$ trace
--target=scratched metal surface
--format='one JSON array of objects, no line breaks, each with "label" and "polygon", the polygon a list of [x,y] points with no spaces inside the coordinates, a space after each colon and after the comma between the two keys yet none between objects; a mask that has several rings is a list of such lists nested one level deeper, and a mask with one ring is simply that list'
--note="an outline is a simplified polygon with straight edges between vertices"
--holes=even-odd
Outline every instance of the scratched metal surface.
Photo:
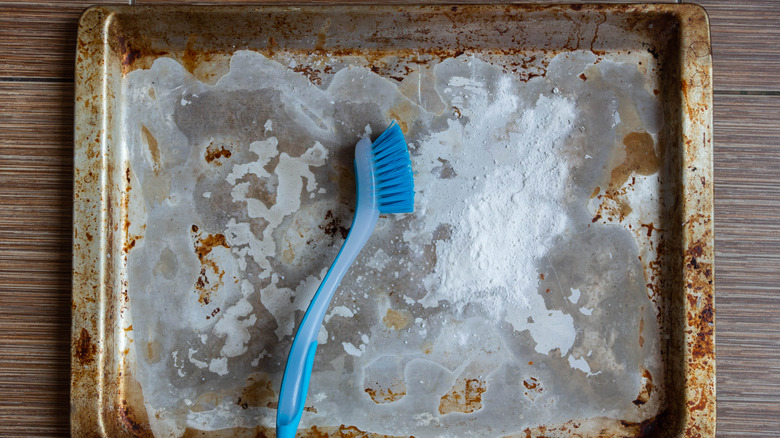
[{"label": "scratched metal surface", "polygon": [[[77,74],[74,239],[74,357],[72,395],[74,435],[97,430],[105,436],[222,436],[272,434],[277,391],[294,328],[347,231],[355,192],[350,167],[353,142],[398,119],[411,145],[418,189],[417,214],[385,218],[345,279],[326,319],[301,429],[302,436],[514,436],[574,436],[714,435],[714,337],[712,300],[711,71],[706,16],[695,6],[656,5],[569,7],[512,6],[287,8],[95,8],[81,18]],[[487,294],[477,278],[452,283],[450,267],[463,265],[464,233],[446,212],[490,200],[481,193],[524,168],[526,181],[504,181],[519,197],[498,198],[496,208],[519,209],[535,200],[558,215],[531,223],[551,236],[529,247],[524,236],[508,236],[505,242],[526,250],[533,275],[506,277],[524,287],[494,283]],[[529,167],[512,147],[544,149],[546,160]]]}]

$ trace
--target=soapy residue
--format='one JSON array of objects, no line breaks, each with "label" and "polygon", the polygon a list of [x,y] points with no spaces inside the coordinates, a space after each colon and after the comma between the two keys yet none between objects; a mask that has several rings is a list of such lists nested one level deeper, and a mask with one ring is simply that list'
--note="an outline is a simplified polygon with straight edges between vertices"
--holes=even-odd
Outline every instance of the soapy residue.
[{"label": "soapy residue", "polygon": [[[350,173],[352,148],[359,137],[382,131],[391,118],[401,118],[411,150],[418,194],[415,214],[383,218],[336,295],[317,339],[320,344],[302,427],[349,424],[368,431],[395,435],[442,436],[456,430],[460,436],[504,435],[531,426],[602,416],[641,421],[654,413],[661,400],[657,391],[642,408],[633,404],[645,368],[661,383],[656,322],[637,255],[648,251],[626,228],[591,221],[599,199],[589,196],[602,181],[623,129],[644,129],[652,136],[660,130],[653,95],[620,88],[641,89],[643,78],[632,65],[621,65],[585,52],[552,58],[547,76],[524,80],[470,54],[411,71],[401,84],[362,68],[338,63],[315,85],[291,67],[299,64],[279,53],[277,60],[241,50],[232,56],[229,72],[213,85],[201,83],[174,60],[160,57],[150,69],[130,72],[123,90],[129,183],[142,189],[129,191],[132,231],[139,237],[127,257],[133,341],[129,353],[154,433],[179,437],[188,428],[216,430],[234,427],[273,427],[275,397],[294,330],[347,232],[355,192]],[[652,220],[660,180],[654,175],[639,177],[631,220]],[[614,126],[585,125],[596,112],[613,116]],[[603,87],[599,95],[578,100],[588,87]],[[578,76],[584,71],[590,79],[586,85]]]}]

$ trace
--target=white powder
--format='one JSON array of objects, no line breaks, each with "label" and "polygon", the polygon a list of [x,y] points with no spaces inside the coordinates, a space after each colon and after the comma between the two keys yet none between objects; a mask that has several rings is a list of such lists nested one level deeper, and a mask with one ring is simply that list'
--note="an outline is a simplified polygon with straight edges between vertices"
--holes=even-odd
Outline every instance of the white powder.
[{"label": "white powder", "polygon": [[[452,162],[457,177],[420,183],[426,192],[421,194],[422,214],[432,216],[432,222],[451,224],[453,232],[450,241],[437,242],[437,263],[434,274],[425,283],[432,292],[423,302],[428,306],[436,305],[440,299],[447,300],[461,308],[468,303],[480,303],[492,317],[500,318],[508,305],[529,307],[528,295],[534,293],[539,278],[534,265],[549,247],[552,240],[565,231],[568,220],[561,206],[568,174],[567,164],[558,153],[561,139],[568,135],[575,115],[573,102],[562,97],[539,97],[534,106],[514,113],[511,109],[520,107],[508,84],[500,84],[498,95],[470,108],[471,122],[458,133],[459,125],[451,125],[450,129],[431,138],[421,146],[446,155],[454,136],[483,138],[493,138],[489,146],[473,153],[475,165],[458,169],[455,156]],[[480,99],[463,99],[474,103]]]},{"label": "white powder", "polygon": [[538,290],[539,278],[538,266],[556,238],[566,231],[569,221],[563,207],[570,170],[561,150],[577,116],[574,102],[559,94],[544,95],[505,75],[495,76],[492,68],[474,59],[470,72],[466,75],[455,65],[440,64],[437,73],[441,80],[444,104],[457,106],[462,117],[457,120],[449,120],[446,128],[421,140],[417,146],[421,153],[414,158],[415,184],[418,189],[415,220],[403,236],[412,248],[432,240],[442,226],[450,231],[448,239],[436,241],[436,264],[432,273],[423,279],[428,294],[418,302],[427,307],[435,307],[445,300],[461,311],[468,305],[481,309],[489,320],[509,322],[516,331],[529,331],[536,343],[535,350],[545,355],[556,349],[565,354],[572,348],[576,335],[572,317],[560,311],[548,309]]}]

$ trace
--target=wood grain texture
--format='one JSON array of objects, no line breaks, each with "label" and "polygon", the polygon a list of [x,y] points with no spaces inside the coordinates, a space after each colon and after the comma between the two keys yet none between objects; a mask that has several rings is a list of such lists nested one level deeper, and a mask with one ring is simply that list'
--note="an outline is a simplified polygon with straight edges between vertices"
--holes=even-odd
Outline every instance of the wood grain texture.
[{"label": "wood grain texture", "polygon": [[65,435],[68,431],[70,362],[70,286],[72,202],[72,85],[68,83],[0,83],[0,436],[28,435],[33,436]]},{"label": "wood grain texture", "polygon": [[75,65],[76,35],[79,15],[87,7],[94,4],[127,4],[127,1],[107,0],[47,2],[15,1],[0,0],[0,78],[52,78],[72,80]]},{"label": "wood grain texture", "polygon": [[720,436],[746,436],[757,437],[780,436],[780,336],[780,146],[780,96],[719,96],[715,100],[715,133],[716,319],[718,382],[718,424]]},{"label": "wood grain texture", "polygon": [[696,0],[708,11],[711,26],[715,69],[715,88],[722,90],[780,90],[780,16],[780,0],[753,0],[745,1],[723,0]]}]

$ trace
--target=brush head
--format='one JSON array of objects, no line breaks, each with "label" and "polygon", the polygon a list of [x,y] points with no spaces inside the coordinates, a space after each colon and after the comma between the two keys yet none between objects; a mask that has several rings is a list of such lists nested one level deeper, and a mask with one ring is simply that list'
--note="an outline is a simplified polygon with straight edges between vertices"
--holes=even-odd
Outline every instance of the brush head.
[{"label": "brush head", "polygon": [[410,157],[407,145],[400,128],[394,120],[389,127],[372,143],[372,156],[374,172],[374,180],[380,213],[412,213],[414,208],[414,183]]}]

